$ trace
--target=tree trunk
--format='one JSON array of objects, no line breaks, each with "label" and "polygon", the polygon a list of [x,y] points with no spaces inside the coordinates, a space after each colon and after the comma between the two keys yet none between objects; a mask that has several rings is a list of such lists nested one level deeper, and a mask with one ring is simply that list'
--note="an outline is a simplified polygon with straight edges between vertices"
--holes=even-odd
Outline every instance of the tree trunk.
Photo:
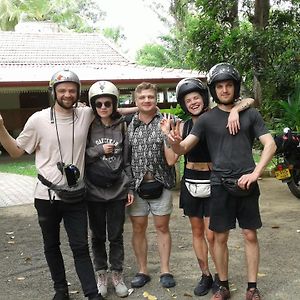
[{"label": "tree trunk", "polygon": [[[253,87],[255,104],[258,108],[262,103],[262,96],[261,79],[261,75],[264,69],[266,53],[265,54],[266,49],[259,45],[253,50],[254,56],[253,66],[254,72]],[[252,23],[255,30],[259,32],[264,30],[268,23],[269,18],[270,4],[270,0],[255,0],[255,4],[254,17]]]}]

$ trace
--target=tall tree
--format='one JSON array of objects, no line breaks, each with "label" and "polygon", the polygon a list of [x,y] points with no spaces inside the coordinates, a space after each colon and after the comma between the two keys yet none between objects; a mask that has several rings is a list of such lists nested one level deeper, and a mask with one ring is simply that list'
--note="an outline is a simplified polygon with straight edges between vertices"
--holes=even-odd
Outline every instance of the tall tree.
[{"label": "tall tree", "polygon": [[6,31],[8,31],[13,30],[16,25],[19,21],[20,16],[21,12],[18,6],[19,0],[15,1],[16,0],[0,0],[0,29]]},{"label": "tall tree", "polygon": [[105,14],[100,8],[99,4],[94,0],[9,0],[0,0],[0,22],[1,30],[13,30],[17,23],[21,20],[52,21],[59,24],[64,27],[79,32],[86,32],[95,30],[93,24],[103,18]]},{"label": "tall tree", "polygon": [[[178,61],[185,67],[195,68],[205,72],[216,63],[223,61],[231,62],[240,70],[249,88],[254,89],[258,104],[262,104],[261,109],[265,109],[266,113],[272,112],[276,106],[274,99],[287,99],[295,88],[296,81],[300,76],[299,72],[300,68],[300,0],[281,0],[273,1],[271,6],[269,0],[245,0],[241,1],[233,0],[170,0],[170,8],[169,13],[174,16],[173,28],[170,35],[163,45],[170,52],[176,53]],[[169,67],[173,61],[168,61]]]}]

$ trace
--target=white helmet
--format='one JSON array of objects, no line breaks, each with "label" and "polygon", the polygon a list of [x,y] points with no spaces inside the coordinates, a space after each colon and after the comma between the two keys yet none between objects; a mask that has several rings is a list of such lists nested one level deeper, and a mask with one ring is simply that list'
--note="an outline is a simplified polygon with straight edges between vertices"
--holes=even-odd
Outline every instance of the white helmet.
[{"label": "white helmet", "polygon": [[96,81],[90,88],[88,94],[89,103],[92,108],[96,107],[95,106],[95,100],[101,96],[109,96],[113,99],[113,103],[114,107],[118,107],[117,106],[119,96],[119,92],[116,86],[112,83],[108,81]]}]

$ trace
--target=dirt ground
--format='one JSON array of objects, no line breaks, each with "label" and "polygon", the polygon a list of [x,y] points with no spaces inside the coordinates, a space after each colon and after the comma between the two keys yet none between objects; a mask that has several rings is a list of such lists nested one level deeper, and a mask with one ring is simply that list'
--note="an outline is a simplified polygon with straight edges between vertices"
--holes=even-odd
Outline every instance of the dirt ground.
[{"label": "dirt ground", "polygon": [[[262,292],[264,300],[279,300],[300,299],[300,276],[299,269],[300,253],[299,249],[300,231],[300,201],[290,193],[287,186],[272,178],[265,178],[260,181],[261,193],[261,211],[263,223],[263,227],[259,232],[261,252],[261,260],[259,274],[259,287]],[[40,230],[38,226],[36,212],[31,204],[0,209],[0,256],[1,264],[0,287],[0,299],[6,300],[19,299],[37,300],[52,299],[53,294],[52,285],[43,252]],[[171,267],[177,282],[177,286],[169,290],[161,288],[159,284],[159,262],[154,230],[152,222],[149,223],[148,235],[149,239],[149,270],[152,278],[151,282],[142,288],[134,290],[128,298],[133,300],[152,299],[148,296],[144,297],[143,293],[147,292],[161,300],[176,299],[180,300],[199,299],[207,300],[211,298],[211,293],[203,297],[196,297],[193,293],[193,289],[200,275],[191,243],[191,233],[188,218],[182,216],[182,212],[178,208],[178,191],[174,191],[174,210],[171,221],[171,228],[173,243],[171,258]],[[239,228],[231,232],[229,245],[230,255],[229,277],[233,300],[240,300],[245,299],[246,278],[242,237]],[[73,265],[73,260],[64,231],[62,229],[62,248],[66,264],[67,277],[70,284],[71,300],[84,299]],[[130,244],[131,234],[131,226],[128,219],[125,225],[125,232],[124,236],[126,255],[124,272],[126,281],[129,285],[131,279],[137,271],[133,252]],[[110,286],[108,300],[114,300],[119,299]],[[211,265],[211,272],[215,271]]]}]

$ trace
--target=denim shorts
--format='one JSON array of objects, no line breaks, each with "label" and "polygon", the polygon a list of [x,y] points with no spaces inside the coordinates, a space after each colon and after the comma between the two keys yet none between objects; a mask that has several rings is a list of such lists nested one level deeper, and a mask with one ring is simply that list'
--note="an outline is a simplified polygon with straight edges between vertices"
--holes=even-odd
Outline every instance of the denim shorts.
[{"label": "denim shorts", "polygon": [[172,192],[169,190],[164,188],[163,191],[162,195],[158,198],[156,199],[146,200],[142,198],[136,193],[135,194],[135,199],[132,205],[131,205],[127,208],[127,212],[129,216],[146,216],[150,213],[153,215],[159,216],[170,215],[173,209],[173,203]]}]

